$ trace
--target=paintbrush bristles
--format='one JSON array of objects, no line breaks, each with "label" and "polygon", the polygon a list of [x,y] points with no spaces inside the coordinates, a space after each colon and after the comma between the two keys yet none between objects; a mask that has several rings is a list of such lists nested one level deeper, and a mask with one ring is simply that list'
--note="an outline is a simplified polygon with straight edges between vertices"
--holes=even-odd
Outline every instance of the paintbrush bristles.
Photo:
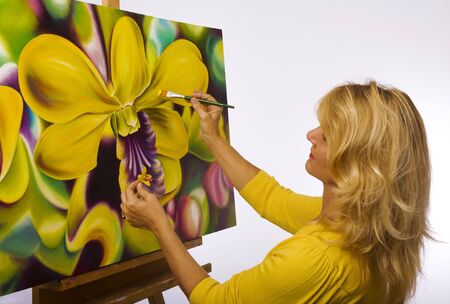
[{"label": "paintbrush bristles", "polygon": [[167,93],[167,90],[165,90],[159,89],[158,94],[158,96],[162,97],[166,97]]},{"label": "paintbrush bristles", "polygon": [[175,98],[185,98],[185,96],[174,92],[160,89],[158,93],[158,94],[160,97]]},{"label": "paintbrush bristles", "polygon": [[[187,96],[170,91],[160,89],[158,93],[158,96],[168,98],[179,98],[184,99],[188,101],[190,101],[193,96]],[[227,108],[234,108],[234,106],[220,103],[221,102],[216,101],[212,101],[204,99],[198,98],[198,101],[203,104],[213,105],[222,107]]]}]

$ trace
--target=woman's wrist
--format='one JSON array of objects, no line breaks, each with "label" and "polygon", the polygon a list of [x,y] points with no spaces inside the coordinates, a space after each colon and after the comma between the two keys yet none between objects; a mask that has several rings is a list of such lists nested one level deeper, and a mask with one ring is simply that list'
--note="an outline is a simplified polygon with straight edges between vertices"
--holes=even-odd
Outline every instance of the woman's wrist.
[{"label": "woman's wrist", "polygon": [[158,240],[162,237],[168,232],[174,232],[173,229],[173,228],[170,223],[166,216],[162,217],[154,224],[154,227],[151,227],[151,230]]},{"label": "woman's wrist", "polygon": [[223,137],[220,136],[220,134],[212,134],[214,135],[204,136],[203,135],[203,139],[207,145],[211,148],[216,144],[224,140]]}]

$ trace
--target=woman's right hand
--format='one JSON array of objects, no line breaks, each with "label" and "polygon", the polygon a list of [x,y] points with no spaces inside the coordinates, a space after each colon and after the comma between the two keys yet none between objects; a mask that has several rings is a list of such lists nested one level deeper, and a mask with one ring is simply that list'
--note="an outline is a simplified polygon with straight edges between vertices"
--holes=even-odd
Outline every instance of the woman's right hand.
[{"label": "woman's right hand", "polygon": [[193,94],[193,98],[191,99],[191,103],[193,107],[198,114],[200,119],[201,129],[200,134],[202,138],[207,144],[211,144],[215,139],[220,138],[219,127],[219,123],[222,112],[222,107],[211,105],[202,105],[198,100],[199,98],[208,100],[212,101],[216,101],[214,97],[198,90],[195,90]]},{"label": "woman's right hand", "polygon": [[208,94],[196,90],[191,101],[192,105],[197,112],[200,118],[201,130],[200,134],[203,140],[207,143],[217,162],[236,189],[241,190],[260,170],[241,156],[228,142],[225,138],[221,137],[219,130],[219,123],[222,112],[222,106],[207,105],[203,106],[198,100],[198,98],[215,101],[214,97]]}]

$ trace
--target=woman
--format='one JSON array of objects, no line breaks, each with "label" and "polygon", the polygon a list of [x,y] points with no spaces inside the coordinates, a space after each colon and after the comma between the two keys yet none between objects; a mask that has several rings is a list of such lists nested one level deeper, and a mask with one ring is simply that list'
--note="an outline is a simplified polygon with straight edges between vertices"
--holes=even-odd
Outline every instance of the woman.
[{"label": "woman", "polygon": [[259,265],[235,275],[227,282],[220,284],[211,278],[191,257],[171,227],[163,210],[156,197],[135,181],[122,196],[124,214],[132,225],[153,231],[158,239],[172,271],[191,303],[402,303],[414,293],[417,275],[421,272],[420,255],[425,237],[429,237],[426,215],[428,207],[430,183],[430,167],[425,129],[420,115],[409,97],[395,88],[382,87],[373,81],[367,84],[346,84],[331,90],[320,102],[317,112],[320,126],[306,134],[312,145],[310,157],[305,164],[307,172],[324,183],[323,197],[317,198],[300,195],[282,187],[266,173],[245,160],[219,135],[217,125],[222,111],[217,107],[200,105],[196,98],[214,98],[197,91],[191,103],[200,116],[202,137],[235,187],[260,215],[294,235],[273,248]]}]

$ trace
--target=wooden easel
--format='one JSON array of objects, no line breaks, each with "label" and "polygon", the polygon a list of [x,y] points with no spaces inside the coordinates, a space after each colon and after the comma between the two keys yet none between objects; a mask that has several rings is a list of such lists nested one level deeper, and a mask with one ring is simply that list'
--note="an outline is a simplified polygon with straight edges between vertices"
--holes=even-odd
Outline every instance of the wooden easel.
[{"label": "wooden easel", "polygon": [[[130,304],[147,298],[150,304],[165,304],[162,292],[178,285],[170,270],[162,252],[159,250],[127,261],[112,265],[90,272],[76,276],[42,285],[32,288],[32,294],[33,304],[88,304],[101,303]],[[202,239],[200,238],[185,243],[186,248],[192,248],[202,244]],[[211,264],[209,263],[202,266],[207,272],[211,272]]]},{"label": "wooden easel", "polygon": [[[94,304],[98,303],[131,304],[147,298],[150,304],[165,304],[162,292],[178,285],[172,274],[161,250],[159,250],[133,259],[65,279],[38,286],[32,288],[32,298],[33,304]],[[202,245],[202,239],[200,238],[184,243],[187,249]],[[119,8],[119,4],[120,0],[102,0],[103,5],[115,8]],[[211,272],[211,264],[209,263],[202,266],[207,272]]]},{"label": "wooden easel", "polygon": [[120,0],[102,0],[103,7],[104,6],[106,6],[114,8],[120,8]]}]

